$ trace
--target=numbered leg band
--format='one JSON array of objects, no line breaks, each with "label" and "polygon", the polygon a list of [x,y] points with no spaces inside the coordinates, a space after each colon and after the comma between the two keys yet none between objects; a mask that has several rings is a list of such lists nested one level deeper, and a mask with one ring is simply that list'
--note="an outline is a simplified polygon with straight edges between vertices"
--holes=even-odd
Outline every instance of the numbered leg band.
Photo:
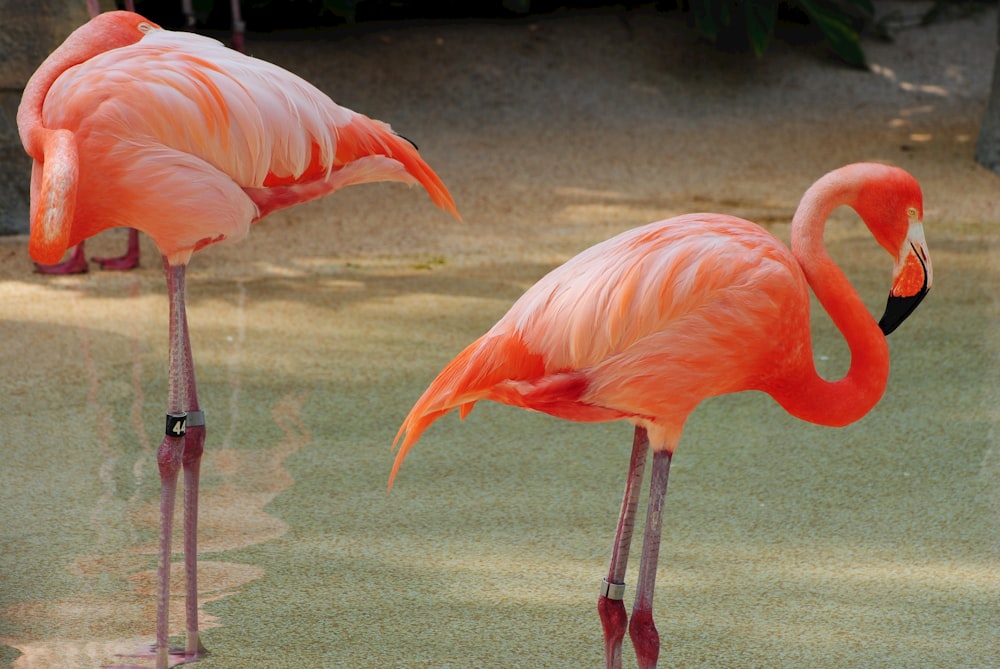
[{"label": "numbered leg band", "polygon": [[206,425],[204,412],[200,410],[187,412],[187,427],[193,427],[204,426]]},{"label": "numbered leg band", "polygon": [[188,417],[188,413],[182,413],[178,414],[168,413],[166,417],[166,423],[165,432],[166,436],[179,438],[186,434],[186,428]]},{"label": "numbered leg band", "polygon": [[625,584],[620,584],[610,583],[606,578],[602,580],[600,595],[612,600],[624,600]]}]

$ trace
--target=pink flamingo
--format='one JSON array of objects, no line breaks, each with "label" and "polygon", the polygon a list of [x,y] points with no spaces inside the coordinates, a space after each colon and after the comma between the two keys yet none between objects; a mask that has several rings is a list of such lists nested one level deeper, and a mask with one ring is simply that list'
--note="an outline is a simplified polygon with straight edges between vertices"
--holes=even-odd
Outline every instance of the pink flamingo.
[{"label": "pink flamingo", "polygon": [[158,669],[168,666],[167,619],[172,518],[178,471],[184,470],[184,507],[187,635],[185,661],[203,654],[197,627],[196,538],[199,467],[205,436],[204,418],[198,400],[185,311],[185,268],[194,251],[216,242],[245,237],[251,224],[273,211],[325,195],[349,185],[388,180],[422,184],[436,205],[459,216],[445,186],[411,144],[382,123],[337,105],[312,85],[275,65],[245,56],[203,36],[165,30],[135,13],[107,11],[73,32],[42,64],[27,84],[17,116],[22,143],[32,159],[30,255],[39,263],[54,263],[70,247],[110,227],[132,227],[149,234],[163,256],[170,304],[169,394],[165,436],[158,452],[162,495],[156,662]]},{"label": "pink flamingo", "polygon": [[[792,251],[759,226],[736,217],[714,214],[684,215],[628,231],[589,249],[552,271],[524,294],[498,323],[450,362],[418,400],[400,427],[395,443],[402,442],[390,475],[390,487],[406,454],[432,422],[457,407],[464,418],[478,400],[488,399],[585,423],[625,419],[635,424],[633,448],[609,569],[598,601],[608,668],[619,668],[627,618],[623,602],[624,580],[635,511],[648,450],[653,452],[648,514],[632,617],[628,629],[641,668],[656,667],[660,641],[651,616],[663,507],[671,459],[687,417],[704,398],[745,390],[765,391],[792,415],[821,425],[842,426],[862,418],[878,401],[886,388],[889,364],[886,336],[912,312],[931,286],[932,270],[925,243],[921,189],[913,177],[901,169],[875,164],[852,164],[825,175],[806,192],[792,220]],[[878,325],[823,246],[822,235],[827,217],[840,204],[856,209],[877,241],[895,258],[894,280],[884,315]],[[810,340],[809,286],[846,339],[851,352],[851,366],[842,380],[830,383],[817,375]]]}]

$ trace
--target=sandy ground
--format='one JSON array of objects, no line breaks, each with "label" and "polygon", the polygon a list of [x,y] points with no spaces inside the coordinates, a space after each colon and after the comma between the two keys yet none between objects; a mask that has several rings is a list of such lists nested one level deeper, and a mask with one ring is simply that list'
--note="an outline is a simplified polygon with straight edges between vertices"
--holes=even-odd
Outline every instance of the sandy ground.
[{"label": "sandy ground", "polygon": [[[778,45],[759,63],[719,53],[693,39],[675,18],[641,10],[556,15],[520,21],[366,27],[327,40],[250,40],[252,52],[312,79],[338,102],[389,122],[412,140],[451,188],[466,222],[452,222],[419,191],[396,185],[363,186],[269,218],[243,244],[208,248],[190,264],[189,313],[203,405],[209,418],[201,539],[206,669],[308,667],[597,667],[603,661],[595,599],[610,548],[631,443],[628,424],[576,425],[496,405],[480,405],[463,424],[452,416],[435,425],[407,460],[393,493],[385,494],[393,434],[411,404],[444,363],[497,319],[526,287],[572,254],[623,229],[688,211],[722,211],[756,219],[784,240],[797,200],[814,179],[847,161],[880,160],[906,167],[923,183],[936,286],[922,307],[890,340],[894,366],[884,401],[863,421],[838,431],[797,422],[764,396],[744,394],[707,401],[690,421],[672,471],[655,610],[664,638],[661,667],[1000,667],[1000,455],[998,433],[1000,177],[973,164],[972,151],[989,84],[997,17],[993,10],[932,28],[903,30],[895,43],[866,42],[872,73],[844,69],[818,49]],[[5,400],[0,511],[0,665],[20,669],[100,667],[153,638],[152,576],[158,487],[154,455],[165,403],[166,309],[162,272],[148,238],[140,271],[57,278],[32,275],[24,238],[0,239],[0,374]],[[875,312],[885,303],[891,262],[848,211],[828,226],[828,245]],[[820,312],[813,317],[820,372],[834,377],[847,369],[847,349]],[[117,253],[125,233],[112,231],[89,243],[92,253]]]}]

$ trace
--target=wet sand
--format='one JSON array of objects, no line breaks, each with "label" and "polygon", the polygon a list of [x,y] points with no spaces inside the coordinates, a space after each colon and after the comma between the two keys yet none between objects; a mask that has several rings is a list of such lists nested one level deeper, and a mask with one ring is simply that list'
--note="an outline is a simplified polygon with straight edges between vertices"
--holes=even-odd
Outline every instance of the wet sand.
[{"label": "wet sand", "polygon": [[[675,17],[642,11],[561,14],[521,21],[367,26],[331,39],[250,39],[251,52],[313,80],[340,103],[388,122],[412,140],[451,189],[466,222],[452,222],[418,190],[392,184],[366,185],[268,218],[241,244],[213,246],[197,255],[189,269],[189,316],[202,400],[208,419],[201,541],[204,640],[211,653],[198,667],[597,667],[603,663],[595,601],[610,549],[631,442],[627,424],[582,425],[483,403],[462,423],[450,416],[433,426],[408,458],[391,495],[385,491],[396,428],[424,387],[451,357],[499,318],[526,287],[581,249],[627,228],[688,211],[724,211],[757,220],[785,241],[797,199],[816,178],[847,161],[880,160],[908,168],[923,184],[935,286],[926,302],[890,339],[892,372],[885,398],[867,418],[844,429],[820,428],[791,419],[765,395],[743,394],[706,401],[691,418],[672,470],[656,599],[664,667],[999,667],[1000,455],[998,433],[1000,177],[977,166],[971,157],[991,75],[997,12],[899,33],[896,43],[866,42],[873,73],[844,69],[817,48],[778,45],[759,63],[724,54],[694,40]],[[112,664],[153,637],[158,443],[166,394],[166,302],[161,267],[147,237],[140,271],[54,278],[32,274],[24,238],[0,238],[0,360],[6,405],[0,499],[0,667],[69,669]],[[836,214],[826,241],[874,313],[883,307],[892,264],[850,212]],[[833,378],[847,370],[847,348],[822,313],[813,311],[814,339],[820,372]],[[118,253],[126,234],[116,230],[87,243],[91,254]]]}]

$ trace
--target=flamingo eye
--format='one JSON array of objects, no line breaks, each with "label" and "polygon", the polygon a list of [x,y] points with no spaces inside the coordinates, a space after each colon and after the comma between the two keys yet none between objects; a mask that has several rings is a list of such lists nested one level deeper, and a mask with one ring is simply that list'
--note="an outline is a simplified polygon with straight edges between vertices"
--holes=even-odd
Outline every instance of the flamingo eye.
[{"label": "flamingo eye", "polygon": [[906,211],[907,215],[910,219],[918,219],[919,217],[917,209],[913,207],[909,207]]},{"label": "flamingo eye", "polygon": [[145,22],[140,22],[137,26],[138,30],[143,33],[147,33],[151,31],[153,27],[149,23]]}]

